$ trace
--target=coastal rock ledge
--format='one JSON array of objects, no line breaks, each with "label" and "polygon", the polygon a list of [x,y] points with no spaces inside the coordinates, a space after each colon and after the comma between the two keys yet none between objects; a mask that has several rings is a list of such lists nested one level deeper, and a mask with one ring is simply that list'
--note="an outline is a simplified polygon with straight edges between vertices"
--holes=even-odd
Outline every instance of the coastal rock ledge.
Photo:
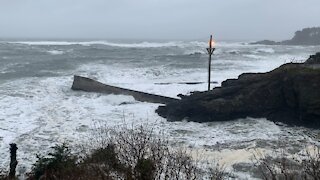
[{"label": "coastal rock ledge", "polygon": [[240,118],[252,117],[257,118],[266,118],[275,122],[282,122],[290,125],[294,125],[318,128],[320,127],[320,52],[310,57],[305,63],[291,63],[283,65],[272,71],[265,73],[245,73],[239,76],[238,79],[229,79],[223,82],[221,86],[206,92],[196,92],[188,96],[182,96],[181,100],[166,104],[165,106],[160,106],[156,111],[159,115],[166,118],[170,121],[177,121],[185,119],[189,121],[204,122],[223,121],[232,120]]}]

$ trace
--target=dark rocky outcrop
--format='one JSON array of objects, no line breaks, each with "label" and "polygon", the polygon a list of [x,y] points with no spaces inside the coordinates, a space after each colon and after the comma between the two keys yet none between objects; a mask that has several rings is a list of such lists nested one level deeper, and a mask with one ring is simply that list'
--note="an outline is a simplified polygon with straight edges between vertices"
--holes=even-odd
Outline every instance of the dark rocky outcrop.
[{"label": "dark rocky outcrop", "polygon": [[281,45],[281,42],[279,42],[268,40],[261,40],[263,41],[254,42],[249,44],[256,45],[260,45],[258,44],[265,45]]},{"label": "dark rocky outcrop", "polygon": [[300,31],[296,31],[294,36],[291,40],[287,40],[279,42],[278,42],[267,40],[260,41],[252,43],[250,44],[254,44],[273,45],[320,45],[320,27],[314,27],[312,28],[306,28]]},{"label": "dark rocky outcrop", "polygon": [[157,95],[147,93],[128,89],[122,88],[117,87],[104,84],[88,78],[79,76],[74,76],[74,79],[73,84],[71,89],[74,90],[79,90],[89,92],[93,92],[109,94],[117,94],[128,95],[132,96],[138,101],[156,103],[165,104],[173,102],[178,101],[178,99]]},{"label": "dark rocky outcrop", "polygon": [[181,100],[167,104],[166,106],[161,106],[157,109],[157,113],[171,121],[178,121],[185,118],[191,121],[201,122],[222,121],[233,120],[239,118],[254,117],[258,118],[263,117],[273,121],[282,122],[293,125],[299,125],[311,127],[320,127],[320,70],[319,66],[320,52],[317,55],[311,56],[307,62],[301,64],[291,63],[283,65],[273,71],[265,73],[246,73],[239,76],[238,79],[229,79],[223,82],[221,86],[206,92],[196,92],[188,96],[182,96]]},{"label": "dark rocky outcrop", "polygon": [[311,55],[309,59],[305,62],[305,64],[309,64],[320,65],[320,53],[316,53],[315,55]]}]

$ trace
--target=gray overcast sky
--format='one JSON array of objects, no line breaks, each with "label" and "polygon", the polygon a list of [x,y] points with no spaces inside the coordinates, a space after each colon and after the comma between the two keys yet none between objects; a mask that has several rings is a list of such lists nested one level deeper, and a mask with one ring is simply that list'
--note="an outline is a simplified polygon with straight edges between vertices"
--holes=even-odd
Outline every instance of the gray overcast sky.
[{"label": "gray overcast sky", "polygon": [[207,37],[211,32],[218,39],[245,39],[249,40],[260,39],[272,39],[277,40],[290,38],[296,30],[306,27],[320,26],[320,0],[0,0],[0,38],[116,38],[171,39],[194,39]]}]

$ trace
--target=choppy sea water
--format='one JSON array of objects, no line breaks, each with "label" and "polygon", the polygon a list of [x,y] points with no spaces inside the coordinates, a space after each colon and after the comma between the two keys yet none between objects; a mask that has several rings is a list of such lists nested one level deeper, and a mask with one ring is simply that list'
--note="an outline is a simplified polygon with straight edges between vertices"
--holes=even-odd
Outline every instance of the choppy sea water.
[{"label": "choppy sea water", "polygon": [[[216,154],[214,158],[222,159],[227,164],[239,163],[246,160],[240,158],[245,152],[250,153],[252,149],[259,148],[270,150],[277,143],[283,144],[291,153],[298,153],[311,143],[319,145],[320,131],[297,127],[290,127],[276,124],[265,119],[257,119],[249,118],[226,122],[201,123],[187,122],[168,122],[156,114],[155,110],[159,104],[136,102],[133,97],[120,95],[105,95],[75,91],[70,90],[74,74],[89,77],[108,84],[166,96],[175,97],[180,93],[187,94],[193,91],[202,91],[207,89],[207,84],[186,85],[180,82],[206,82],[208,57],[205,50],[207,43],[203,41],[182,42],[182,41],[161,42],[73,41],[30,41],[18,42],[0,41],[0,168],[7,168],[9,160],[9,143],[18,143],[18,159],[23,165],[18,166],[18,170],[21,174],[30,168],[35,159],[35,154],[41,153],[57,143],[67,142],[74,145],[81,144],[83,137],[89,136],[92,129],[102,123],[110,127],[123,124],[146,125],[166,135],[170,140],[173,146],[183,145],[192,149],[203,150],[210,152],[225,152],[221,154],[227,156],[229,151],[240,150],[238,157],[227,159]],[[212,60],[212,81],[219,82],[213,86],[219,86],[222,81],[228,78],[235,78],[243,72],[266,72],[288,62],[300,62],[306,60],[308,56],[320,50],[319,46],[304,47],[300,46],[275,46],[249,45],[245,42],[219,42]]]}]

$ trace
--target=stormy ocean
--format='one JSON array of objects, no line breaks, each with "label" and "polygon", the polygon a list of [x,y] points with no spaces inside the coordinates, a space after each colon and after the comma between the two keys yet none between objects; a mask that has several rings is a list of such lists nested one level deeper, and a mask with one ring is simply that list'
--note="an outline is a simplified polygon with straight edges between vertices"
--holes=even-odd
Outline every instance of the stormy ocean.
[{"label": "stormy ocean", "polygon": [[[246,118],[227,122],[197,123],[184,121],[180,122],[168,122],[156,114],[155,110],[160,104],[145,103],[134,100],[132,96],[116,95],[106,95],[76,91],[71,90],[74,75],[82,75],[112,85],[177,98],[177,94],[187,94],[194,91],[206,91],[208,56],[206,52],[207,42],[203,41],[115,41],[0,41],[0,168],[7,168],[9,163],[9,143],[18,143],[18,161],[24,162],[24,166],[18,166],[18,173],[23,173],[29,170],[36,157],[36,153],[43,153],[55,144],[66,142],[72,145],[80,145],[96,126],[101,123],[109,127],[117,126],[122,124],[145,125],[149,126],[168,137],[172,146],[184,146],[203,152],[209,159],[222,161],[230,169],[237,163],[249,162],[253,151],[270,152],[279,141],[286,149],[294,155],[303,151],[311,144],[320,144],[320,131],[297,127],[289,127],[283,124],[276,124],[265,119]],[[246,42],[217,42],[212,62],[212,81],[218,82],[212,86],[219,86],[221,82],[229,78],[235,78],[243,72],[267,72],[285,63],[294,62],[301,62],[319,50],[320,46],[276,46],[250,45]],[[204,82],[197,84],[186,84],[182,82]]]}]

